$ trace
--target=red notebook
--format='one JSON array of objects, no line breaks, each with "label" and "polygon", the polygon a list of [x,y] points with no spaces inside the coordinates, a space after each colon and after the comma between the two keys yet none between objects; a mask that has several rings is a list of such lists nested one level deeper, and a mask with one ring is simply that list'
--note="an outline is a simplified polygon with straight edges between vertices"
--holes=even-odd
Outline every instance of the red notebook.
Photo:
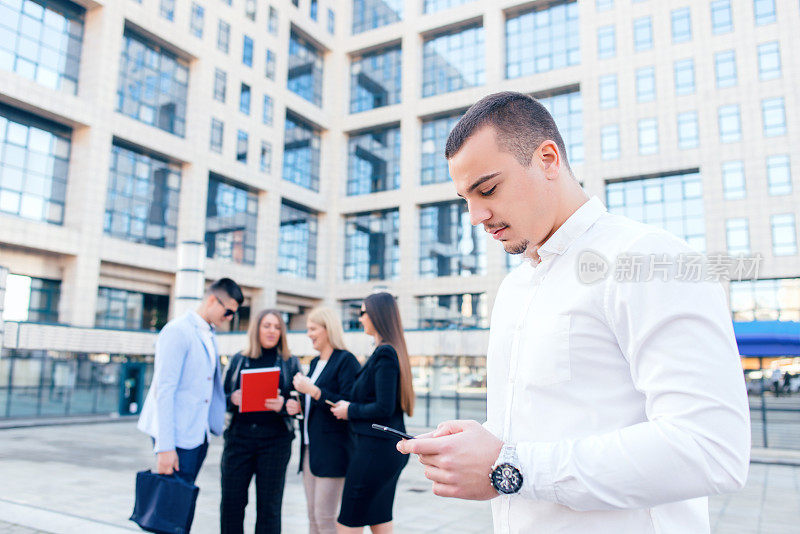
[{"label": "red notebook", "polygon": [[241,413],[248,412],[266,411],[265,402],[268,399],[272,399],[276,398],[279,385],[280,368],[276,367],[271,368],[255,369],[247,369],[241,371],[241,380],[242,400],[240,409]]}]

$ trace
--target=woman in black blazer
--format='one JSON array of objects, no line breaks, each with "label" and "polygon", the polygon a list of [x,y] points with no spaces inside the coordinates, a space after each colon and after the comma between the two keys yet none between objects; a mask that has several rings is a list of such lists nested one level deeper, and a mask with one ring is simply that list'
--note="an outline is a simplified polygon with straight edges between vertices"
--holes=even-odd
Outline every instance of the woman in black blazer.
[{"label": "woman in black blazer", "polygon": [[[292,378],[300,368],[299,361],[289,353],[285,324],[278,310],[263,310],[252,320],[248,333],[249,349],[234,356],[229,363],[223,385],[228,401],[228,411],[233,415],[224,434],[224,445],[221,462],[220,534],[242,534],[249,487],[254,475],[256,480],[256,534],[279,534],[281,530],[281,513],[286,471],[290,456],[294,430],[293,422],[286,410],[285,401],[292,389]],[[280,367],[280,380],[277,398],[267,400],[263,411],[241,412],[241,371]]]},{"label": "woman in black blazer", "polygon": [[310,313],[307,321],[308,335],[319,355],[311,361],[308,377],[299,372],[293,377],[294,388],[304,396],[303,403],[293,400],[286,401],[288,414],[295,414],[303,410],[304,418],[300,421],[301,437],[300,462],[307,502],[310,534],[336,534],[336,519],[351,448],[350,434],[346,422],[336,419],[329,410],[326,401],[335,402],[342,399],[344,393],[349,392],[360,365],[355,357],[345,349],[341,322],[333,310],[326,308],[317,308]]},{"label": "woman in black blazer", "polygon": [[412,415],[415,400],[409,359],[398,309],[393,297],[387,293],[375,293],[364,300],[359,319],[366,333],[374,337],[376,348],[370,358],[357,375],[350,396],[350,402],[340,400],[331,410],[337,418],[349,420],[355,443],[355,447],[346,476],[337,528],[339,534],[360,533],[368,524],[374,534],[392,533],[392,507],[397,484],[402,470],[407,462],[407,457],[396,450],[397,438],[371,429],[371,425],[376,422],[405,432],[404,413]]}]

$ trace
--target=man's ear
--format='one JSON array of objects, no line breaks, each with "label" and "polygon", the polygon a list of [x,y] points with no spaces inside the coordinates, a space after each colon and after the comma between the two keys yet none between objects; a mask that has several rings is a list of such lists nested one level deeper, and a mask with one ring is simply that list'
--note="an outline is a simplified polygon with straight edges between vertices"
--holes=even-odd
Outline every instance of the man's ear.
[{"label": "man's ear", "polygon": [[555,142],[551,140],[546,140],[537,149],[534,157],[538,162],[545,174],[545,177],[549,179],[553,179],[558,176],[561,165],[561,155]]}]

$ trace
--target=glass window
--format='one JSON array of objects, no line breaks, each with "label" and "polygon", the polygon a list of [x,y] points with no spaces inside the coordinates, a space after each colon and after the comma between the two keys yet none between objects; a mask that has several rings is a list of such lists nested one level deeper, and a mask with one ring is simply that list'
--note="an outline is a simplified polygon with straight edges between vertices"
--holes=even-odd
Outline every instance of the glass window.
[{"label": "glass window", "polygon": [[729,161],[722,164],[722,177],[724,198],[728,200],[743,199],[746,195],[746,190],[744,169],[742,161]]},{"label": "glass window", "polygon": [[248,67],[252,67],[253,61],[253,41],[251,37],[244,35],[243,38],[243,42],[242,63]]},{"label": "glass window", "polygon": [[481,293],[465,294],[417,296],[419,324],[419,329],[453,329],[476,328],[488,328],[488,307],[485,294]]},{"label": "glass window", "polygon": [[690,41],[692,37],[690,7],[684,7],[677,9],[671,11],[671,21],[672,39],[673,43],[678,43]]},{"label": "glass window", "polygon": [[786,120],[784,104],[784,97],[776,97],[762,100],[762,115],[764,131],[764,136],[767,137],[777,136],[786,134]]},{"label": "glass window", "polygon": [[648,155],[657,153],[659,149],[658,140],[658,124],[656,118],[647,118],[638,120],[638,132],[639,154],[644,155]]},{"label": "glass window", "polygon": [[655,100],[656,92],[655,75],[655,71],[654,67],[644,67],[636,70],[636,86],[637,102],[647,102]]},{"label": "glass window", "polygon": [[345,216],[345,252],[343,277],[345,281],[358,282],[365,282],[373,280],[385,280],[396,279],[399,274],[399,210],[395,209],[380,211],[360,213]]},{"label": "glass window", "polygon": [[60,281],[15,274],[8,274],[6,280],[2,319],[6,321],[46,323],[58,323],[58,311],[60,296]]},{"label": "glass window", "polygon": [[753,0],[753,4],[755,23],[757,25],[761,25],[771,23],[776,21],[776,9],[774,0]]},{"label": "glass window", "polygon": [[249,85],[242,83],[240,90],[240,104],[239,108],[242,113],[249,115],[250,111],[251,97],[251,89]]},{"label": "glass window", "polygon": [[140,121],[181,137],[185,136],[185,125],[188,79],[189,74],[188,63],[169,52],[127,31],[124,36],[117,96],[117,111]]},{"label": "glass window", "polygon": [[701,252],[705,252],[705,224],[701,176],[697,171],[680,174],[647,178],[640,178],[606,184],[607,205],[610,213],[623,215],[638,221],[660,227],[687,241],[690,246]]},{"label": "glass window", "polygon": [[52,224],[63,224],[64,210],[71,144],[71,133],[68,129],[0,104],[0,212]]},{"label": "glass window", "polygon": [[732,13],[731,9],[730,0],[717,0],[712,2],[711,3],[711,14],[712,30],[714,34],[721,34],[731,32],[733,29]]},{"label": "glass window", "polygon": [[536,95],[537,99],[551,114],[565,143],[569,161],[575,164],[583,162],[584,158],[583,137],[582,102],[580,90],[551,96],[544,94]]},{"label": "glass window", "polygon": [[484,39],[484,28],[479,25],[473,25],[437,35],[426,40],[423,45],[423,80],[422,93],[424,97],[451,92],[470,87],[479,86],[485,84]]},{"label": "glass window", "polygon": [[261,171],[270,174],[272,169],[272,146],[270,142],[262,140],[261,145],[260,158],[260,162],[259,166]]},{"label": "glass window", "polygon": [[283,179],[315,191],[319,191],[320,157],[320,132],[315,127],[294,115],[287,113],[285,123],[283,171]]},{"label": "glass window", "polygon": [[770,218],[772,232],[773,250],[773,255],[778,256],[793,255],[797,254],[797,246],[795,216],[793,213],[773,215]]},{"label": "glass window", "polygon": [[617,74],[610,74],[599,77],[599,100],[600,108],[603,109],[614,108],[618,106],[618,93]]},{"label": "glass window", "polygon": [[114,144],[112,148],[111,165],[104,222],[104,230],[106,234],[129,241],[161,247],[175,247],[176,235],[181,176],[180,165],[171,163],[158,157],[130,148]]},{"label": "glass window", "polygon": [[95,325],[100,328],[105,328],[131,330],[143,330],[156,331],[161,329],[167,321],[169,306],[169,295],[157,295],[99,286],[98,290]]},{"label": "glass window", "polygon": [[423,0],[423,13],[427,14],[436,12],[458,6],[475,0]]},{"label": "glass window", "polygon": [[601,158],[604,160],[608,160],[619,159],[621,150],[619,126],[615,124],[603,126],[601,129]]},{"label": "glass window", "polygon": [[227,76],[226,72],[216,68],[215,71],[214,85],[213,96],[214,99],[224,103],[226,98],[226,94]]},{"label": "glass window", "polygon": [[255,264],[256,233],[258,214],[258,198],[256,193],[243,186],[233,183],[216,174],[209,174],[205,238],[207,257],[251,265]]},{"label": "glass window", "polygon": [[242,163],[247,163],[249,143],[249,138],[248,133],[242,130],[237,130],[236,160]]},{"label": "glass window", "polygon": [[222,20],[219,20],[218,25],[218,30],[217,49],[225,53],[229,53],[230,31],[230,25],[226,22]]},{"label": "glass window", "polygon": [[767,176],[768,190],[770,195],[783,195],[792,193],[792,185],[790,163],[790,159],[788,155],[774,155],[766,158]]},{"label": "glass window", "polygon": [[353,10],[352,33],[356,34],[387,25],[400,21],[403,17],[403,0],[353,0]]},{"label": "glass window", "polygon": [[749,235],[748,218],[732,218],[726,220],[726,235],[727,253],[731,255],[736,255],[749,254],[750,250]]},{"label": "glass window", "polygon": [[699,144],[699,136],[698,115],[696,111],[690,111],[678,114],[677,120],[678,128],[678,145],[680,149],[698,148]]},{"label": "glass window", "polygon": [[734,321],[800,321],[800,278],[784,278],[780,279],[744,280],[731,280],[730,285],[730,305]]},{"label": "glass window", "polygon": [[279,274],[301,278],[316,279],[317,238],[318,230],[318,217],[316,213],[305,207],[283,200],[281,204],[280,225],[280,236],[278,266]]},{"label": "glass window", "polygon": [[633,28],[634,34],[634,50],[639,51],[648,50],[653,48],[652,20],[650,16],[635,19]]},{"label": "glass window", "polygon": [[277,9],[272,6],[269,6],[268,15],[268,33],[275,35],[278,33],[278,13]]},{"label": "glass window", "polygon": [[423,120],[422,125],[422,139],[421,154],[422,158],[421,169],[421,181],[422,185],[445,182],[450,179],[447,160],[443,157],[446,141],[450,132],[463,114],[459,113]]},{"label": "glass window", "polygon": [[349,170],[347,184],[347,195],[359,195],[395,189],[400,187],[401,145],[401,138],[399,126],[379,128],[349,136]]},{"label": "glass window", "polygon": [[276,58],[275,53],[271,50],[267,48],[265,59],[265,74],[266,78],[273,80],[275,79],[276,65]]},{"label": "glass window", "polygon": [[323,60],[322,53],[310,42],[292,31],[290,36],[288,82],[288,89],[318,106],[322,105]]},{"label": "glass window", "polygon": [[598,28],[597,38],[598,56],[599,59],[604,59],[614,57],[616,54],[616,48],[615,27],[612,25]]},{"label": "glass window", "polygon": [[193,1],[192,5],[190,21],[190,33],[198,38],[202,38],[203,34],[204,18],[204,8]]},{"label": "glass window", "polygon": [[69,94],[77,94],[77,89],[84,23],[84,10],[71,2],[19,0],[5,0],[0,3],[0,70],[14,72],[23,77],[34,81],[48,88],[61,90]]},{"label": "glass window", "polygon": [[482,229],[471,225],[466,203],[460,200],[420,206],[420,254],[419,273],[421,278],[437,277],[482,275],[486,273],[486,239]]},{"label": "glass window", "polygon": [[265,94],[263,99],[262,116],[262,123],[269,126],[273,125],[274,110],[273,99],[269,95]]},{"label": "glass window", "polygon": [[351,64],[351,79],[350,112],[354,113],[400,103],[401,99],[401,67],[402,53],[399,45],[353,57]]},{"label": "glass window", "polygon": [[174,21],[175,0],[160,0],[160,15],[167,20]]},{"label": "glass window", "polygon": [[256,0],[245,0],[245,15],[249,20],[254,21],[256,20],[257,10]]},{"label": "glass window", "polygon": [[328,13],[327,22],[327,29],[330,34],[333,35],[335,34],[335,13],[332,8],[328,8],[327,13]]},{"label": "glass window", "polygon": [[361,330],[362,327],[359,321],[361,305],[363,301],[359,299],[353,300],[344,300],[340,301],[342,310],[343,327],[345,331],[357,330]]},{"label": "glass window", "polygon": [[614,6],[614,0],[596,0],[595,5],[596,3],[596,11],[600,12],[612,9]]},{"label": "glass window", "polygon": [[309,13],[310,18],[315,21],[318,19],[318,1],[316,0],[310,0]]},{"label": "glass window", "polygon": [[759,77],[762,81],[781,77],[781,64],[779,42],[775,42],[765,43],[758,46],[758,55]]},{"label": "glass window", "polygon": [[681,95],[694,94],[695,87],[694,60],[690,57],[689,59],[679,60],[674,63],[674,78],[676,94]]},{"label": "glass window", "polygon": [[741,121],[740,117],[739,106],[737,104],[721,106],[718,111],[718,118],[720,137],[720,142],[725,143],[737,142],[741,140]]},{"label": "glass window", "polygon": [[222,153],[223,147],[223,141],[224,123],[218,119],[212,118],[211,121],[210,150],[214,152]]},{"label": "glass window", "polygon": [[579,34],[578,5],[576,1],[572,1],[532,10],[506,19],[506,78],[511,79],[580,64],[579,40],[574,37]]},{"label": "glass window", "polygon": [[734,50],[729,51],[719,52],[714,55],[715,61],[715,65],[716,83],[718,88],[721,88],[733,86],[737,84],[737,70]]}]

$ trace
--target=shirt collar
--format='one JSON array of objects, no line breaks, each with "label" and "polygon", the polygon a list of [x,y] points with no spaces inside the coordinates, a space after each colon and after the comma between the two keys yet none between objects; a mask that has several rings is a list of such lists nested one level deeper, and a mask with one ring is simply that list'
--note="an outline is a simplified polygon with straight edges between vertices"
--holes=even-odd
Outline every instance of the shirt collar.
[{"label": "shirt collar", "polygon": [[555,254],[562,255],[574,241],[587,231],[601,216],[607,212],[606,208],[598,198],[594,196],[586,202],[571,215],[560,227],[537,251],[540,258]]},{"label": "shirt collar", "polygon": [[190,310],[189,313],[190,316],[201,330],[214,332],[214,327],[204,319],[194,310]]}]

